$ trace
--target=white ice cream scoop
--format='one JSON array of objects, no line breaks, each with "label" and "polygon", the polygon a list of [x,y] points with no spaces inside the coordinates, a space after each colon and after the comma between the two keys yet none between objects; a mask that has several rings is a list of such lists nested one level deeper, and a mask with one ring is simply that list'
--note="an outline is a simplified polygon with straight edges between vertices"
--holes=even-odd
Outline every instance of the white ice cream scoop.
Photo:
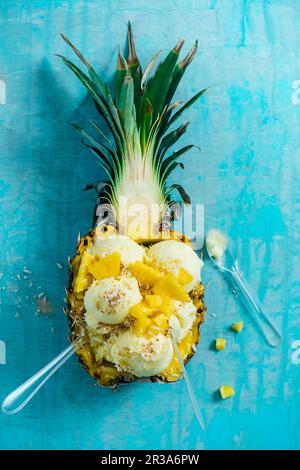
[{"label": "white ice cream scoop", "polygon": [[148,249],[147,256],[152,266],[165,272],[171,272],[176,277],[179,275],[180,269],[184,269],[187,273],[191,275],[192,279],[188,284],[184,285],[185,291],[190,292],[197,284],[201,278],[201,270],[203,265],[202,261],[191,247],[186,244],[176,240],[166,240],[154,244]]},{"label": "white ice cream scoop", "polygon": [[129,330],[127,330],[117,335],[112,341],[112,346],[105,357],[109,361],[114,363],[121,370],[127,371],[138,377],[149,377],[157,375],[167,368],[172,359],[173,353],[173,347],[170,337],[162,334],[158,334],[148,338],[142,337]]},{"label": "white ice cream scoop", "polygon": [[279,345],[282,339],[280,334],[275,327],[270,317],[266,313],[257,297],[248,284],[246,280],[244,280],[239,268],[236,253],[235,246],[232,240],[225,234],[218,230],[212,230],[207,233],[206,240],[206,249],[210,258],[218,269],[222,272],[230,276],[232,281],[241,293],[246,307],[256,325],[269,345],[275,347]]},{"label": "white ice cream scoop", "polygon": [[113,235],[105,237],[96,237],[95,240],[94,245],[90,250],[92,254],[96,254],[100,256],[100,257],[104,257],[116,252],[120,253],[121,257],[121,261],[124,266],[127,266],[138,261],[142,262],[144,257],[145,251],[144,247],[140,245],[130,238],[124,235]]},{"label": "white ice cream scoop", "polygon": [[99,281],[94,281],[90,288],[85,292],[84,303],[86,311],[85,320],[89,327],[97,328],[98,322],[103,322],[109,324],[118,324],[123,322],[131,307],[140,302],[142,298],[136,278],[128,278],[120,276],[119,278],[106,278]]}]

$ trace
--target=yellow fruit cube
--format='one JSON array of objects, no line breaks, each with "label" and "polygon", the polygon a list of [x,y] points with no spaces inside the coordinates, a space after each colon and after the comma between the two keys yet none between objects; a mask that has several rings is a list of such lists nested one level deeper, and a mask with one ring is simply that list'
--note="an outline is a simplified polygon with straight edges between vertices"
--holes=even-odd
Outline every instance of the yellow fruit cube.
[{"label": "yellow fruit cube", "polygon": [[226,339],[222,338],[217,338],[215,344],[216,350],[220,351],[221,350],[225,349],[226,345]]},{"label": "yellow fruit cube", "polygon": [[231,329],[237,333],[240,333],[243,329],[244,325],[243,321],[242,321],[232,324]]},{"label": "yellow fruit cube", "polygon": [[130,265],[129,269],[131,273],[135,276],[142,285],[145,285],[150,287],[152,286],[160,280],[163,276],[163,274],[159,271],[139,261],[138,261]]},{"label": "yellow fruit cube", "polygon": [[162,297],[158,295],[154,295],[146,294],[145,296],[145,300],[149,307],[156,309],[157,308],[162,304],[163,300],[163,298]]},{"label": "yellow fruit cube", "polygon": [[185,302],[189,300],[189,296],[188,295],[182,286],[170,272],[157,281],[152,289],[154,294],[175,299],[180,301]]},{"label": "yellow fruit cube", "polygon": [[130,308],[129,313],[131,315],[135,318],[146,317],[150,315],[154,312],[154,310],[142,300],[142,301],[135,305]]},{"label": "yellow fruit cube", "polygon": [[182,268],[180,268],[179,274],[177,277],[178,282],[183,285],[189,284],[193,279],[193,276],[184,269]]},{"label": "yellow fruit cube", "polygon": [[103,258],[99,258],[97,255],[93,257],[88,266],[89,271],[97,280],[101,280],[106,278],[120,276],[121,260],[121,254],[116,252]]},{"label": "yellow fruit cube", "polygon": [[172,300],[168,298],[164,298],[163,301],[158,310],[162,313],[169,319],[175,311],[175,307],[174,304]]},{"label": "yellow fruit cube", "polygon": [[219,390],[221,395],[222,399],[225,399],[234,395],[235,395],[235,392],[233,388],[229,385],[222,385]]},{"label": "yellow fruit cube", "polygon": [[134,326],[134,330],[136,334],[140,335],[144,335],[146,331],[150,328],[152,324],[151,320],[144,315],[145,316],[141,316],[135,319]]},{"label": "yellow fruit cube", "polygon": [[77,274],[74,280],[74,292],[77,293],[81,292],[85,290],[90,286],[92,279],[90,275],[89,274],[89,269],[88,271],[89,264],[93,258],[93,254],[92,256],[88,251],[84,251],[81,260]]},{"label": "yellow fruit cube", "polygon": [[152,319],[153,323],[161,329],[163,330],[167,330],[168,328],[168,322],[164,314],[159,314],[152,317]]}]

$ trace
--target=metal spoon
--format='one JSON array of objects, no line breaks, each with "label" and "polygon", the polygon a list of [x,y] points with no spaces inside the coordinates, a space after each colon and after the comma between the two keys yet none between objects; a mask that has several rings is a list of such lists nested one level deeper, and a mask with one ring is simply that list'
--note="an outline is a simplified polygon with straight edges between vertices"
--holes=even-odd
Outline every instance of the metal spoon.
[{"label": "metal spoon", "polygon": [[1,406],[1,410],[4,414],[9,415],[15,414],[22,410],[49,379],[75,352],[78,344],[81,339],[79,336],[75,341],[64,350],[55,358],[25,382],[9,394],[3,401]]},{"label": "metal spoon", "polygon": [[234,242],[226,235],[219,231],[217,232],[227,241],[224,244],[224,251],[219,252],[221,256],[216,257],[212,246],[206,242],[206,247],[208,255],[218,269],[229,276],[242,295],[243,300],[248,311],[262,335],[268,344],[273,347],[279,346],[282,340],[282,338],[269,316],[265,312],[263,307],[259,300],[247,282],[243,277],[239,268],[236,253]]}]

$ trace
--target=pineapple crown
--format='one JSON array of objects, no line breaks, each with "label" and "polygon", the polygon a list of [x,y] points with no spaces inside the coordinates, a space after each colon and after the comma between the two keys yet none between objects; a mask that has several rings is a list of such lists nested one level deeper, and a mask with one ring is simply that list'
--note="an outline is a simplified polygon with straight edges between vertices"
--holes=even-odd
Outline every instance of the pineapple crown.
[{"label": "pineapple crown", "polygon": [[128,55],[126,60],[119,49],[114,81],[114,91],[111,90],[107,83],[103,82],[92,66],[63,33],[62,37],[72,49],[87,69],[87,74],[65,56],[60,56],[89,92],[101,117],[105,120],[111,132],[110,138],[95,121],[90,121],[98,136],[97,138],[76,124],[74,126],[86,142],[86,146],[96,155],[108,177],[108,181],[99,187],[106,193],[106,199],[117,207],[123,181],[130,185],[130,178],[149,178],[149,170],[153,179],[151,183],[159,194],[156,199],[166,207],[171,204],[171,194],[175,189],[185,203],[190,203],[189,196],[180,184],[167,185],[167,177],[179,166],[184,169],[183,164],[177,160],[195,145],[187,145],[170,154],[169,150],[186,131],[189,123],[185,123],[174,129],[173,126],[181,116],[207,89],[201,90],[185,102],[172,102],[176,90],[188,66],[192,61],[197,51],[198,45],[197,41],[185,57],[179,62],[179,53],[185,41],[179,40],[175,46],[159,64],[150,78],[149,76],[157,61],[160,51],[154,56],[143,72],[137,56],[131,25],[129,21],[128,26]]}]

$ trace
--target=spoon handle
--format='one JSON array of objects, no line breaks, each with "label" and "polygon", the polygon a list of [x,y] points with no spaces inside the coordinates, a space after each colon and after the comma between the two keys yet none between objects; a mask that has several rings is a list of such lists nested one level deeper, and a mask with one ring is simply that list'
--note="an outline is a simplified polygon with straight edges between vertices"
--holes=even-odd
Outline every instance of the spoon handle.
[{"label": "spoon handle", "polygon": [[230,272],[236,285],[239,289],[242,295],[248,310],[260,331],[267,342],[270,346],[275,347],[279,346],[282,340],[280,333],[276,329],[268,315],[265,312],[260,302],[248,284],[246,280],[245,281],[237,268],[230,271]]},{"label": "spoon handle", "polygon": [[203,431],[205,431],[205,424],[195,395],[193,387],[191,383],[185,366],[178,348],[176,341],[174,337],[171,329],[170,328],[171,341],[172,339],[173,346],[183,374],[187,388],[191,401],[196,417]]},{"label": "spoon handle", "polygon": [[1,406],[1,410],[4,414],[11,415],[17,413],[22,410],[25,406],[42,387],[55,372],[74,354],[79,338],[64,350],[55,358],[25,382],[9,394],[3,401]]}]

